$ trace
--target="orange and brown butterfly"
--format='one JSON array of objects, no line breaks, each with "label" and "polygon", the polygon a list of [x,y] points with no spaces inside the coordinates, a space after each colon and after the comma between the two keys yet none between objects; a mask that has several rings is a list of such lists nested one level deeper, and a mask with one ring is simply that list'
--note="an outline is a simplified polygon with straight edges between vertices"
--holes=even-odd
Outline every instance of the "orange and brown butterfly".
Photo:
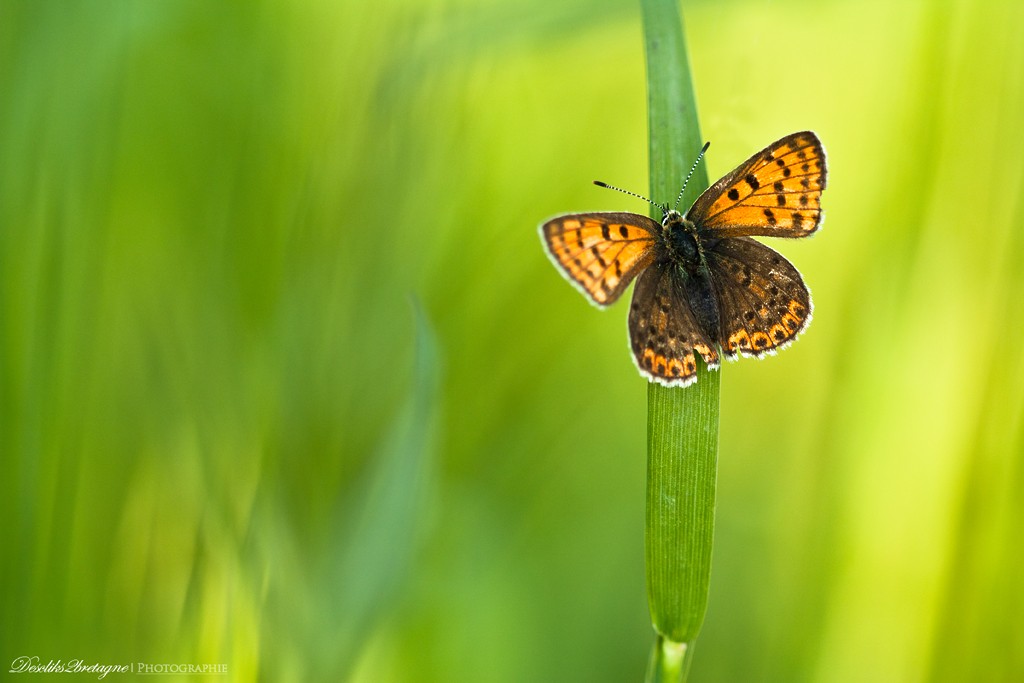
[{"label": "orange and brown butterfly", "polygon": [[661,223],[640,214],[617,212],[576,213],[553,218],[540,225],[541,238],[556,268],[592,302],[602,309],[616,301],[637,277],[628,319],[631,350],[639,372],[650,380],[668,386],[684,386],[696,381],[698,353],[710,369],[718,368],[721,353],[733,360],[739,355],[759,357],[789,345],[811,322],[811,296],[796,268],[780,254],[754,240],[751,236],[797,238],[812,235],[823,221],[820,199],[827,177],[825,153],[817,135],[806,130],[783,137],[756,154],[705,190],[685,214],[652,202],[664,212]]}]

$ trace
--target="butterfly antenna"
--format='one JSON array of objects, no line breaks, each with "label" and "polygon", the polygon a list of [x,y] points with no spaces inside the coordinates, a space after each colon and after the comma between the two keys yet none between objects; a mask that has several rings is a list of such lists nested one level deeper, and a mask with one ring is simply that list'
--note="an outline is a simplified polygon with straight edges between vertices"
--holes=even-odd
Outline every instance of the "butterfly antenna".
[{"label": "butterfly antenna", "polygon": [[664,205],[656,203],[646,197],[630,191],[599,181],[593,181],[595,185],[609,189],[615,190],[634,197],[641,199],[662,210],[663,213],[667,213],[668,207]]},{"label": "butterfly antenna", "polygon": [[678,207],[679,202],[692,175],[700,161],[710,145],[710,140],[703,145],[703,146],[685,179],[683,186],[678,195],[675,203],[673,207],[674,209]]}]

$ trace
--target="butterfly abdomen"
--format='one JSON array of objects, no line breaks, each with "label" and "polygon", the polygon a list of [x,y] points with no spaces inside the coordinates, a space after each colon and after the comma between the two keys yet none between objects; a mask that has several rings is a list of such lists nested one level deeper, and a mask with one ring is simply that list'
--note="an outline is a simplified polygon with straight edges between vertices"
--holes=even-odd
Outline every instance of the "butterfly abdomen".
[{"label": "butterfly abdomen", "polygon": [[720,316],[715,289],[709,268],[705,265],[692,273],[686,271],[682,272],[686,298],[701,330],[706,337],[717,342],[719,340]]},{"label": "butterfly abdomen", "polygon": [[677,280],[681,285],[683,298],[688,302],[701,329],[707,338],[717,341],[720,322],[717,300],[711,275],[695,225],[677,215],[666,221],[664,234],[665,248],[668,259],[678,272]]}]

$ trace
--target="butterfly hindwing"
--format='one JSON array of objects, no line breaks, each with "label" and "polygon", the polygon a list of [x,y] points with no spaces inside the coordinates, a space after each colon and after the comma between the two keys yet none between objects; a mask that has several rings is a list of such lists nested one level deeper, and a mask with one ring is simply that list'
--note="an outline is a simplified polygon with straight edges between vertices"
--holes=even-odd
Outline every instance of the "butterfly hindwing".
[{"label": "butterfly hindwing", "polygon": [[639,276],[634,292],[628,320],[631,349],[639,371],[649,379],[667,386],[685,386],[696,380],[696,353],[700,354],[709,366],[717,367],[719,359],[714,343],[701,332],[686,297],[679,268],[667,261],[656,261]]},{"label": "butterfly hindwing", "polygon": [[788,345],[810,323],[812,307],[810,294],[799,273],[789,261],[773,250],[750,238],[728,238],[718,241],[705,252],[718,295],[721,328],[720,337],[723,354],[733,359],[737,353],[748,356],[761,356]]},{"label": "butterfly hindwing", "polygon": [[653,260],[655,243],[662,227],[655,221],[643,215],[623,212],[599,212],[557,216],[541,225],[541,235],[547,250],[556,266],[587,298],[600,307],[606,307],[618,299],[628,286],[631,280]]},{"label": "butterfly hindwing", "polygon": [[822,218],[820,197],[827,180],[827,168],[824,150],[819,139],[813,132],[805,131],[787,136],[766,147],[711,186],[699,197],[687,213],[687,218],[696,224],[700,232],[710,237],[763,236],[796,238],[810,235],[819,228]]}]

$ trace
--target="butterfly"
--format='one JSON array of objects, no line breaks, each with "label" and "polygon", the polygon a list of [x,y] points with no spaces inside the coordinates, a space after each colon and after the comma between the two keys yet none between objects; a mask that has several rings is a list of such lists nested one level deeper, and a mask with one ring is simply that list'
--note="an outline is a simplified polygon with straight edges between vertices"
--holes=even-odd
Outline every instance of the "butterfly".
[{"label": "butterfly", "polygon": [[[641,197],[663,211],[661,223],[643,215],[623,212],[576,213],[554,217],[539,226],[543,243],[556,268],[593,303],[603,309],[617,300],[636,277],[628,321],[631,354],[642,376],[666,386],[686,386],[697,380],[697,354],[711,370],[719,367],[721,354],[732,361],[739,356],[762,357],[788,345],[810,324],[812,309],[810,293],[797,269],[779,253],[757,241],[751,236],[797,238],[813,235],[823,222],[820,199],[827,177],[825,152],[818,137],[810,131],[791,133],[766,147],[706,189],[684,214]],[[693,168],[708,148],[705,144]]]}]

